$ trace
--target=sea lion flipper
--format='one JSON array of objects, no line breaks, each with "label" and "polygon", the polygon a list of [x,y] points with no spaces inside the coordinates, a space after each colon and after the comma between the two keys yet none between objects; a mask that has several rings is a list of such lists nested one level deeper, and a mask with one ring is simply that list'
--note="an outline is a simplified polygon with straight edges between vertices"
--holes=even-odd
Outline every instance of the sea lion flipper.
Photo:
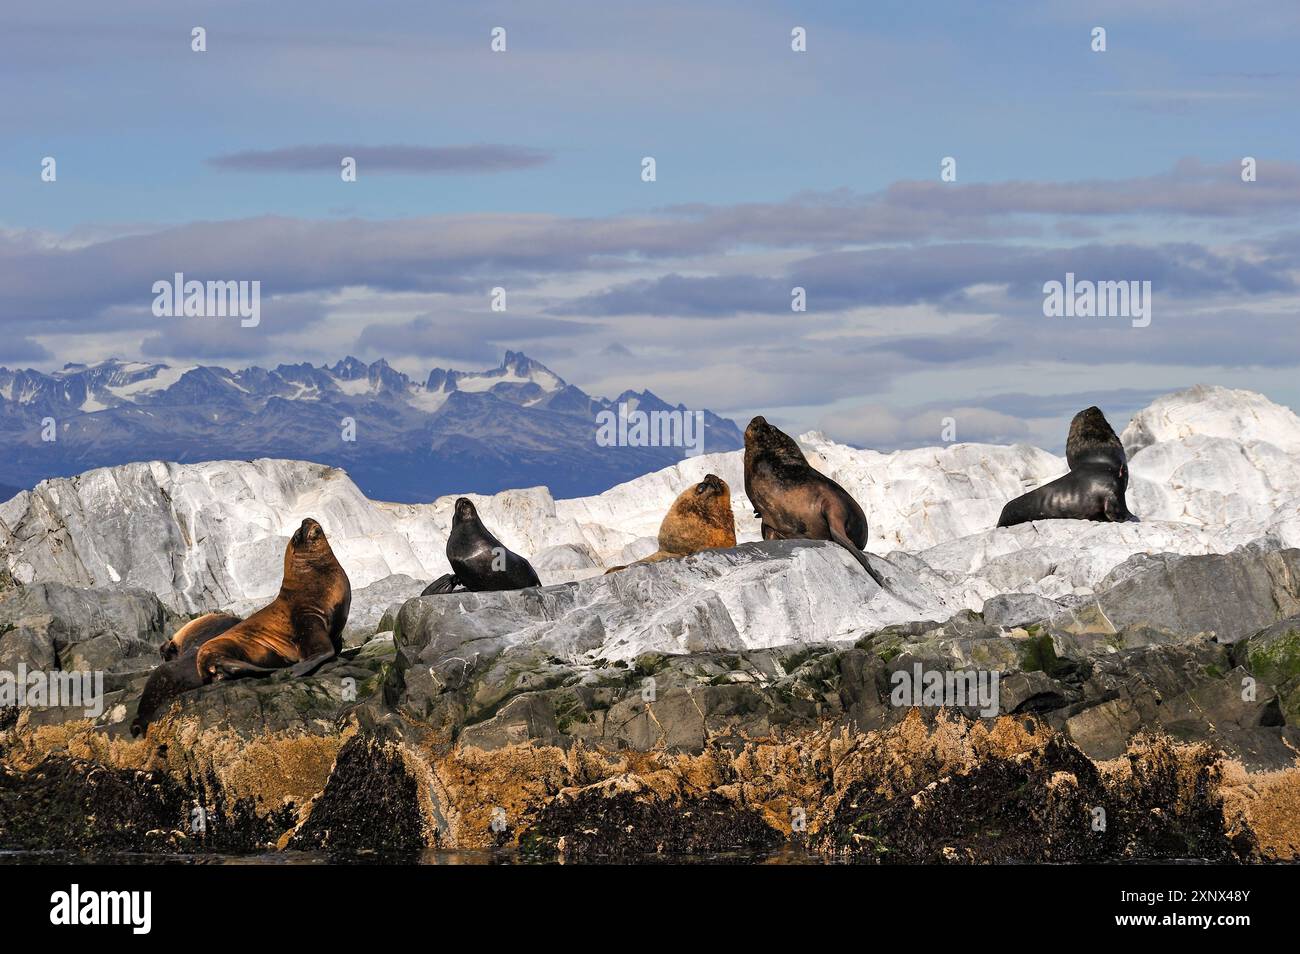
[{"label": "sea lion flipper", "polygon": [[244,660],[226,656],[212,656],[207,661],[207,669],[211,673],[213,681],[265,675],[278,671],[276,667],[266,667],[257,665]]},{"label": "sea lion flipper", "polygon": [[296,679],[312,675],[317,670],[336,655],[332,649],[327,652],[321,652],[290,667],[291,672]]},{"label": "sea lion flipper", "polygon": [[871,565],[865,553],[856,547],[838,527],[832,525],[829,529],[831,540],[849,551],[871,577],[883,590],[887,589],[885,582],[879,574]]},{"label": "sea lion flipper", "polygon": [[454,574],[446,574],[434,581],[422,591],[421,596],[448,594],[454,591],[459,583],[457,576]]},{"label": "sea lion flipper", "polygon": [[1103,510],[1108,522],[1128,522],[1136,518],[1127,509],[1126,504],[1122,497],[1116,496],[1108,496],[1103,503]]}]

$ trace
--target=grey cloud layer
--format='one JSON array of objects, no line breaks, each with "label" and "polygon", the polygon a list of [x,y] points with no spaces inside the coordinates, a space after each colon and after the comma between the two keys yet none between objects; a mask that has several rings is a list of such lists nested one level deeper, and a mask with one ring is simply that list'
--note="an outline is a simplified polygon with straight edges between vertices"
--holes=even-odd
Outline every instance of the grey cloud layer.
[{"label": "grey cloud layer", "polygon": [[[1072,250],[988,244],[1015,234],[1041,238],[1045,225],[1019,220],[1028,209],[1022,183],[991,186],[949,184],[942,203],[933,189],[896,187],[867,197],[846,193],[731,206],[695,205],[606,218],[569,218],[540,214],[451,215],[382,221],[354,220],[309,221],[271,216],[236,221],[204,222],[66,248],[0,236],[0,315],[23,326],[32,321],[75,324],[113,305],[138,304],[154,281],[181,270],[196,278],[261,278],[269,295],[354,287],[452,293],[584,272],[618,273],[648,260],[680,259],[726,252],[742,262],[747,247],[816,251],[779,275],[691,279],[672,274],[626,286],[613,285],[573,302],[575,311],[629,312],[637,305],[673,304],[711,314],[723,313],[728,300],[756,306],[781,285],[760,283],[794,279],[819,285],[815,293],[830,307],[932,300],[976,283],[1010,281],[1028,290],[1044,271],[1111,269],[1119,259],[1179,293],[1233,288],[1250,293],[1284,289],[1293,281],[1278,270],[1294,266],[1294,246],[1274,244],[1263,261],[1232,257],[1191,244],[1149,247],[1129,243],[1083,246]],[[1275,164],[1269,185],[1236,183],[1237,202],[1213,198],[1225,184],[1205,180],[1203,170],[1220,167],[1219,178],[1231,181],[1231,167],[1196,166],[1199,198],[1186,195],[1188,163],[1160,178],[1046,187],[1032,210],[1053,217],[1079,214],[1079,195],[1087,193],[1095,205],[1107,205],[1106,196],[1163,198],[1171,215],[1180,196],[1185,218],[1231,216],[1248,223],[1259,221],[1261,195],[1270,214],[1293,220],[1300,201],[1300,166]],[[761,294],[724,285],[750,282]],[[1125,197],[1113,207],[1117,215],[1125,210]],[[885,242],[893,247],[853,249]],[[937,250],[925,243],[949,240]]]},{"label": "grey cloud layer", "polygon": [[275,173],[309,171],[338,171],[344,157],[354,158],[361,173],[441,174],[476,174],[505,172],[538,167],[551,161],[550,152],[520,146],[483,144],[434,147],[402,145],[371,146],[325,145],[305,145],[266,150],[250,150],[214,157],[207,162],[214,167],[230,171]]},{"label": "grey cloud layer", "polygon": [[[568,218],[543,214],[464,214],[390,220],[343,219],[312,221],[270,216],[92,237],[63,245],[17,233],[0,233],[0,363],[61,361],[78,334],[119,335],[123,358],[137,353],[175,360],[301,360],[324,349],[467,363],[492,362],[509,346],[568,361],[557,369],[585,387],[599,374],[703,406],[741,414],[764,407],[809,408],[809,425],[821,407],[897,393],[910,375],[993,373],[1060,362],[1086,366],[1291,367],[1300,363],[1294,301],[1300,296],[1299,166],[1261,163],[1268,181],[1241,184],[1235,164],[1184,163],[1159,176],[1098,183],[900,184],[869,196],[845,191],[760,203],[676,206],[603,218]],[[263,324],[256,329],[151,316],[152,283],[180,271],[189,279],[262,280]],[[1081,279],[1152,281],[1155,295],[1153,326],[1136,330],[1123,321],[1048,319],[1042,315],[1042,284],[1069,271]],[[840,411],[829,419],[860,440],[888,431],[897,441],[917,440],[932,421],[924,408],[869,426],[852,426]],[[1017,404],[994,405],[965,399],[973,432],[1014,439]],[[489,290],[498,284],[509,290],[509,314],[488,312]],[[791,285],[807,288],[808,313],[790,312]],[[1116,372],[1097,375],[1098,389],[1114,391],[1130,385]],[[1131,236],[1130,220],[1142,225],[1146,241]]]}]

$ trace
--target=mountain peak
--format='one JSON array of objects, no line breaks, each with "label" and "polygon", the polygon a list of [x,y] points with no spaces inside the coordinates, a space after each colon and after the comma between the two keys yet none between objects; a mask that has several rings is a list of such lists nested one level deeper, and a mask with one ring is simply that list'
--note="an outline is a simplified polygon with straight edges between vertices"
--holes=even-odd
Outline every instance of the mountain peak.
[{"label": "mountain peak", "polygon": [[347,380],[368,376],[369,366],[350,354],[328,370],[335,376]]}]

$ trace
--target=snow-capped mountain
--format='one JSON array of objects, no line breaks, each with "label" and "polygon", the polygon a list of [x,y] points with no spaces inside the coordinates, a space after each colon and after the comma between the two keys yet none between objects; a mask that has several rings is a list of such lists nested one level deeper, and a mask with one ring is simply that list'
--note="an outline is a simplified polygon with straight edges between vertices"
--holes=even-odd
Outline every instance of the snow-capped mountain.
[{"label": "snow-capped mountain", "polygon": [[[351,356],[328,368],[302,364],[234,371],[212,366],[186,367],[112,360],[91,366],[71,364],[55,373],[0,368],[0,432],[8,452],[0,462],[0,485],[31,486],[43,478],[74,475],[90,468],[157,459],[182,462],[267,457],[300,459],[344,467],[369,497],[404,502],[430,501],[443,494],[463,492],[491,493],[508,488],[543,484],[564,495],[590,494],[681,460],[682,447],[599,445],[596,416],[605,410],[680,411],[648,391],[627,391],[612,400],[590,396],[522,353],[507,352],[501,366],[481,372],[435,369],[422,382],[380,360],[368,365]],[[712,453],[741,447],[744,439],[734,422],[704,410],[704,450]]]}]

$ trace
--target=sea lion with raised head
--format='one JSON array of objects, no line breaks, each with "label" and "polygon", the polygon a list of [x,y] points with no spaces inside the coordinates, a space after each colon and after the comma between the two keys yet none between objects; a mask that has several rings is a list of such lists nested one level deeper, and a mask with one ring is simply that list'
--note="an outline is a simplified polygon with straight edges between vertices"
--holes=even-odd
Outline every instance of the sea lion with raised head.
[{"label": "sea lion with raised head", "polygon": [[1007,527],[1036,520],[1061,519],[1124,522],[1136,519],[1127,507],[1125,496],[1128,482],[1127,458],[1122,444],[1098,407],[1092,406],[1081,411],[1072,418],[1066,449],[1069,473],[1008,502],[1001,512],[997,527]]},{"label": "sea lion with raised head", "polygon": [[1101,410],[1095,405],[1078,412],[1071,421],[1066,447],[1067,465],[1072,471],[1090,463],[1112,468],[1122,480],[1126,489],[1128,476],[1126,454],[1121,441],[1109,424]]},{"label": "sea lion with raised head", "polygon": [[456,502],[452,526],[446,545],[446,554],[453,571],[434,581],[422,592],[422,596],[451,593],[460,588],[477,592],[521,589],[541,585],[540,580],[528,560],[504,547],[484,526],[472,501],[461,496]]},{"label": "sea lion with raised head", "polygon": [[[724,480],[713,474],[708,474],[702,480],[683,491],[675,500],[661,523],[658,533],[659,550],[631,564],[635,565],[682,557],[708,549],[723,549],[736,546],[735,521],[731,506],[730,488]],[[605,572],[611,573],[627,568],[619,565]]]},{"label": "sea lion with raised head", "polygon": [[884,581],[871,565],[862,550],[868,540],[868,525],[862,508],[838,483],[811,467],[796,442],[758,415],[749,422],[744,435],[744,480],[746,493],[759,519],[763,540],[784,539],[831,540],[848,550],[877,584],[884,588]]},{"label": "sea lion with raised head", "polygon": [[308,517],[291,538],[285,551],[282,585],[276,599],[244,620],[228,625],[228,614],[210,614],[187,625],[188,634],[162,648],[165,655],[174,643],[175,654],[152,672],[143,692],[131,731],[139,735],[160,710],[178,694],[220,680],[262,675],[288,667],[297,675],[308,675],[342,649],[342,634],[350,610],[351,592],[349,579],[335,557],[320,524]]}]

